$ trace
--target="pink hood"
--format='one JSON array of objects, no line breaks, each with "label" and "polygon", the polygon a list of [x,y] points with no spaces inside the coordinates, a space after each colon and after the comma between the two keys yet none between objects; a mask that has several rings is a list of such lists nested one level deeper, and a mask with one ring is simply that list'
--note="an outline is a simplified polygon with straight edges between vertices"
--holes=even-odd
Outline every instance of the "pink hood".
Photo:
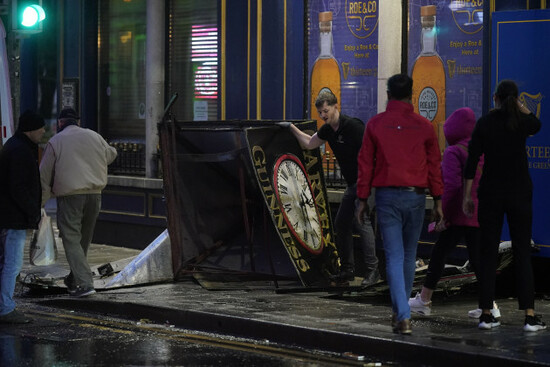
[{"label": "pink hood", "polygon": [[472,109],[468,108],[460,108],[448,117],[443,126],[445,137],[449,145],[454,145],[464,140],[469,141],[475,126],[476,121],[475,119],[475,115]]},{"label": "pink hood", "polygon": [[463,193],[463,172],[468,154],[467,151],[468,144],[476,122],[474,112],[469,108],[461,108],[453,112],[445,122],[443,128],[448,144],[443,156],[442,165],[442,174],[444,185],[444,193],[442,197],[442,202],[444,217],[451,225],[460,226],[467,226],[478,227],[477,214],[477,208],[478,204],[477,195],[477,189],[481,175],[482,159],[480,162],[472,187],[472,196],[475,206],[474,216],[470,219],[464,214],[462,209]]}]

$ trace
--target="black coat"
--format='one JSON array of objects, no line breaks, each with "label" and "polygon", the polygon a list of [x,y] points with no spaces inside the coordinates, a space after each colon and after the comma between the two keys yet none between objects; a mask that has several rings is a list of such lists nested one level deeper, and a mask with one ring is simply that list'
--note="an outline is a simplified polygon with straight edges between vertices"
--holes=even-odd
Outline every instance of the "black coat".
[{"label": "black coat", "polygon": [[40,220],[41,202],[41,194],[40,177],[38,163],[38,146],[24,134],[17,131],[5,144],[0,153],[0,228],[7,229],[36,229]]}]

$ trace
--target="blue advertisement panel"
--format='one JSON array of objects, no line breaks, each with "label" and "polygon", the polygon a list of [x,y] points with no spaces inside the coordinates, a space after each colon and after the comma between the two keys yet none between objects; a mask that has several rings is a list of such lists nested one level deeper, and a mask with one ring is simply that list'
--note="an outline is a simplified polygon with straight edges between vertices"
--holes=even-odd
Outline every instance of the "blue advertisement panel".
[{"label": "blue advertisement panel", "polygon": [[482,54],[483,22],[483,1],[462,1],[410,0],[409,4],[408,57],[408,71],[413,80],[413,103],[415,111],[432,121],[434,128],[438,134],[441,150],[445,149],[445,140],[442,129],[445,119],[458,108],[469,107],[475,112],[476,118],[480,117],[482,110]]},{"label": "blue advertisement panel", "polygon": [[339,105],[342,112],[347,115],[359,118],[365,122],[377,113],[378,35],[378,1],[318,0],[311,0],[309,4],[308,20],[309,30],[309,48],[308,52],[310,83],[309,95],[310,101],[310,118],[318,121],[318,126],[324,123],[319,117],[314,105],[314,100],[323,88],[328,88],[337,96]]},{"label": "blue advertisement panel", "polygon": [[550,31],[550,10],[534,10],[530,11],[497,12],[492,15],[492,59],[491,76],[493,89],[502,79],[512,79],[517,83],[520,94],[519,98],[542,122],[542,128],[540,132],[528,139],[526,148],[529,161],[530,173],[534,184],[533,203],[533,241],[541,247],[540,256],[550,257],[550,193],[548,189],[550,185],[550,133],[549,120],[550,100],[550,78],[546,68],[550,63],[550,49],[544,45],[545,40]]}]

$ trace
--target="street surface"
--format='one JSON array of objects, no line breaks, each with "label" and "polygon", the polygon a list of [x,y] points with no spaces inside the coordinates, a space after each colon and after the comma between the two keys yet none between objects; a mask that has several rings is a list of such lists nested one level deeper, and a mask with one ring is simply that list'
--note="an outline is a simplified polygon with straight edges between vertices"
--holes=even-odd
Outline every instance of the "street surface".
[{"label": "street surface", "polygon": [[[307,289],[280,281],[277,286],[268,280],[246,281],[226,276],[221,279],[206,272],[199,272],[178,281],[110,289],[98,289],[98,294],[82,299],[69,297],[62,285],[34,291],[31,296],[28,286],[18,285],[16,292],[18,304],[36,320],[32,325],[0,326],[2,356],[15,356],[17,362],[0,364],[29,366],[58,365],[160,365],[229,366],[234,365],[285,366],[368,365],[437,366],[492,365],[507,366],[550,365],[550,347],[547,331],[532,333],[523,332],[523,312],[517,309],[517,301],[512,290],[513,277],[499,275],[499,281],[509,292],[499,292],[497,299],[502,316],[502,325],[494,330],[482,331],[477,328],[478,320],[467,317],[468,310],[478,307],[475,287],[455,287],[443,281],[444,292],[436,292],[431,316],[412,315],[413,335],[407,336],[393,334],[390,326],[391,310],[388,292],[336,292],[332,289]],[[26,253],[21,280],[65,276],[69,270],[60,245],[60,256],[55,265],[38,267],[30,265]],[[91,265],[100,265],[137,255],[140,251],[96,244],[92,244],[88,256]],[[550,312],[550,298],[544,289],[536,298],[536,310],[548,324]],[[58,358],[60,363],[43,363]],[[365,361],[358,361],[356,356],[364,356]],[[352,358],[342,358],[348,352]]]},{"label": "street surface", "polygon": [[156,366],[274,366],[376,366],[390,365],[367,360],[357,361],[357,356],[346,357],[332,353],[287,348],[265,341],[229,337],[210,333],[202,333],[177,328],[169,324],[158,324],[146,319],[133,321],[102,315],[46,307],[33,303],[40,298],[26,299],[19,303],[20,309],[33,319],[33,323],[22,325],[0,325],[0,366]]}]

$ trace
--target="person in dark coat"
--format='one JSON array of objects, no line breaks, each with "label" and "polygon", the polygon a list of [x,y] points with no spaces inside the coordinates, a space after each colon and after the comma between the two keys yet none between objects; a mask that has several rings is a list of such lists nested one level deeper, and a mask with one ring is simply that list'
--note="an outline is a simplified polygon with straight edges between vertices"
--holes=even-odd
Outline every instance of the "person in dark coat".
[{"label": "person in dark coat", "polygon": [[334,224],[336,231],[336,244],[341,264],[339,273],[332,275],[330,280],[339,285],[344,285],[355,279],[355,266],[353,230],[359,235],[359,242],[364,256],[363,260],[366,270],[365,277],[361,284],[365,286],[377,283],[380,278],[373,228],[367,214],[361,223],[354,218],[357,199],[356,193],[357,169],[357,156],[362,144],[362,139],[365,127],[361,120],[343,114],[339,109],[337,97],[328,89],[320,92],[315,101],[315,105],[321,118],[325,123],[311,136],[290,123],[289,128],[304,149],[315,149],[326,143],[330,144],[347,185],[337,212]]},{"label": "person in dark coat", "polygon": [[525,321],[523,330],[530,332],[544,330],[546,326],[539,315],[535,315],[535,292],[531,256],[533,183],[530,176],[528,157],[525,147],[527,138],[535,134],[541,129],[542,123],[518,98],[519,91],[516,83],[511,80],[501,80],[498,85],[494,95],[495,108],[478,120],[472,134],[468,147],[468,158],[464,169],[465,187],[463,205],[464,213],[470,216],[474,214],[475,208],[472,193],[473,182],[480,157],[484,155],[484,168],[479,182],[478,195],[478,219],[481,231],[479,271],[479,307],[482,311],[478,325],[479,329],[490,329],[500,326],[500,322],[491,313],[495,296],[495,285],[498,251],[502,234],[503,218],[507,218],[514,262],[519,309],[525,311]]},{"label": "person in dark coat", "polygon": [[15,134],[7,141],[0,152],[0,216],[0,323],[7,324],[27,323],[32,321],[18,310],[13,298],[16,279],[22,267],[24,247],[26,241],[27,229],[37,229],[41,216],[41,191],[40,176],[38,166],[38,145],[45,132],[43,118],[28,109],[20,116],[18,127]]}]

